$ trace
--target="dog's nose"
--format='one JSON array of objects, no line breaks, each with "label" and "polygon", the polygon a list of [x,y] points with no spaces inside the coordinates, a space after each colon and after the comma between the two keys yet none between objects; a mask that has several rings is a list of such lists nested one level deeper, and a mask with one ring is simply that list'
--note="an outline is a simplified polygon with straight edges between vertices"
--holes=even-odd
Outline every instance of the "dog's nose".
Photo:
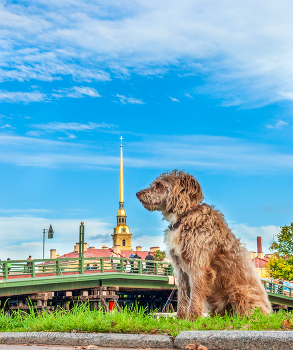
[{"label": "dog's nose", "polygon": [[139,200],[140,192],[137,192],[136,195],[136,196]]}]

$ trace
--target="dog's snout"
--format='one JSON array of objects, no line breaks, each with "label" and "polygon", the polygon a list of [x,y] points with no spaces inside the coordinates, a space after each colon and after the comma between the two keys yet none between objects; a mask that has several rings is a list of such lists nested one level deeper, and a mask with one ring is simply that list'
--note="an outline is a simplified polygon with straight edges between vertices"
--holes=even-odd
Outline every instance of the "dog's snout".
[{"label": "dog's snout", "polygon": [[140,191],[136,193],[136,196],[139,200],[141,193],[141,191]]}]

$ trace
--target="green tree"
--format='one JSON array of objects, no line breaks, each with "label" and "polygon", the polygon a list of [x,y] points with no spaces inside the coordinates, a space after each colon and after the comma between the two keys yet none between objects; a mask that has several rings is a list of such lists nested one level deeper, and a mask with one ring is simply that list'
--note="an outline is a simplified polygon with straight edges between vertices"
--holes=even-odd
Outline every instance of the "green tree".
[{"label": "green tree", "polygon": [[267,266],[266,264],[266,269],[271,277],[275,279],[280,279],[284,280],[293,281],[293,257],[291,256],[287,258],[282,257],[277,255],[273,255],[269,260]]},{"label": "green tree", "polygon": [[293,224],[292,222],[290,226],[286,226],[281,227],[281,231],[277,236],[277,242],[273,242],[271,245],[270,250],[276,252],[279,256],[283,256],[289,257],[287,256],[293,255]]},{"label": "green tree", "polygon": [[166,258],[166,254],[165,251],[157,250],[154,255],[154,259],[158,261],[162,261]]},{"label": "green tree", "polygon": [[270,247],[270,250],[275,253],[269,260],[267,266],[266,264],[266,269],[271,277],[278,279],[282,279],[292,281],[293,279],[293,224],[292,222],[290,226],[286,225],[282,227],[280,232],[277,236],[277,242],[273,242]]}]

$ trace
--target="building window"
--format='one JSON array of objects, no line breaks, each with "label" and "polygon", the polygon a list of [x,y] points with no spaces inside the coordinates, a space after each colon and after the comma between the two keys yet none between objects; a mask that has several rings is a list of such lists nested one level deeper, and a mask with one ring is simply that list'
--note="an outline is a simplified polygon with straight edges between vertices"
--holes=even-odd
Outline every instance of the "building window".
[{"label": "building window", "polygon": [[122,241],[122,246],[126,246],[126,242],[124,238]]},{"label": "building window", "polygon": [[124,222],[124,218],[122,218],[122,222]]},{"label": "building window", "polygon": [[121,222],[121,218],[119,218],[119,224]]}]

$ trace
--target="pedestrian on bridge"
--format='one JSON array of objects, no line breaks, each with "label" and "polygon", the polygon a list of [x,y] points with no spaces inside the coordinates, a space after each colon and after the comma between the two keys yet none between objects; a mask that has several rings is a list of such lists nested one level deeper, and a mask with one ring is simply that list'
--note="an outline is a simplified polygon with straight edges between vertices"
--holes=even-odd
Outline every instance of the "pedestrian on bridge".
[{"label": "pedestrian on bridge", "polygon": [[283,288],[284,282],[282,280],[278,280],[280,281],[277,283],[279,283],[278,290],[278,294],[283,294]]},{"label": "pedestrian on bridge", "polygon": [[[139,272],[138,263],[139,262],[135,262],[134,265],[134,269],[133,273],[138,273]],[[134,259],[141,259],[140,255],[139,257],[137,250],[135,256],[134,254]]]},{"label": "pedestrian on bridge", "polygon": [[121,257],[125,260],[122,261],[123,265],[123,271],[125,274],[126,270],[127,264],[128,263],[126,259],[126,255],[124,254],[123,253]]},{"label": "pedestrian on bridge", "polygon": [[[154,272],[154,263],[148,262],[146,262],[146,271],[147,273],[151,273]],[[150,261],[154,261],[154,259],[153,254],[152,256],[150,251],[149,250],[147,257],[146,255],[145,260]]]},{"label": "pedestrian on bridge", "polygon": [[[134,273],[134,261],[129,261],[130,265],[130,273]],[[133,259],[135,255],[136,254],[130,254],[129,257],[131,259]]]},{"label": "pedestrian on bridge", "polygon": [[27,266],[27,273],[31,273],[32,271],[32,264],[31,259],[32,261],[32,257],[30,254],[28,258],[27,261],[28,259]]},{"label": "pedestrian on bridge", "polygon": [[[7,264],[8,270],[8,275],[10,270],[11,270],[11,266],[12,266],[11,262],[8,262]],[[7,261],[10,261],[10,258],[7,258]]]}]

